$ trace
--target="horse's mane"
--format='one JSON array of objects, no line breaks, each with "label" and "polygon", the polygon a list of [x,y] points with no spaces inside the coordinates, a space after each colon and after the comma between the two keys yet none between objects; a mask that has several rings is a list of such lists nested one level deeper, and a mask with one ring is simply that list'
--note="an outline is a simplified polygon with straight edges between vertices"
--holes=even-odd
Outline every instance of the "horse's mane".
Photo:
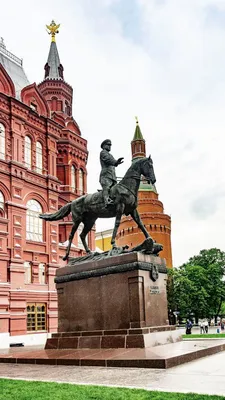
[{"label": "horse's mane", "polygon": [[146,157],[140,157],[142,158],[137,158],[137,159],[132,161],[131,166],[130,166],[122,179],[123,180],[124,178],[128,178],[132,175],[134,171],[138,171],[141,164],[147,160],[149,159]]}]

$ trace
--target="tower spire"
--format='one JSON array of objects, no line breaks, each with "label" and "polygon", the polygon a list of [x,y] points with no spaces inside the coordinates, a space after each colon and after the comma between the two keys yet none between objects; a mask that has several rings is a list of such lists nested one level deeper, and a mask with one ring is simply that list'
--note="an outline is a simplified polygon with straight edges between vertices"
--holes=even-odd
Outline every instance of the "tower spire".
[{"label": "tower spire", "polygon": [[51,79],[64,80],[63,72],[64,68],[60,62],[60,60],[56,43],[55,37],[57,33],[59,33],[58,29],[60,25],[60,24],[57,25],[53,19],[50,25],[46,25],[47,28],[50,32],[47,33],[51,35],[51,43],[47,62],[44,67],[45,71],[45,75],[44,79]]},{"label": "tower spire", "polygon": [[139,124],[138,118],[139,117],[135,116],[136,123],[136,127],[133,140],[144,140]]},{"label": "tower spire", "polygon": [[138,117],[135,117],[136,122],[136,126],[133,139],[131,143],[132,155],[132,160],[142,157],[146,157],[145,142],[139,124]]},{"label": "tower spire", "polygon": [[51,24],[46,26],[48,30],[48,34],[51,35],[51,42],[47,61],[44,67],[45,72],[44,79],[38,86],[38,87],[42,94],[45,98],[48,103],[51,112],[59,114],[65,118],[72,117],[72,111],[73,89],[69,84],[65,82],[64,77],[64,69],[61,63],[55,39],[57,33],[60,26],[60,24],[56,24],[54,20],[52,20]]}]

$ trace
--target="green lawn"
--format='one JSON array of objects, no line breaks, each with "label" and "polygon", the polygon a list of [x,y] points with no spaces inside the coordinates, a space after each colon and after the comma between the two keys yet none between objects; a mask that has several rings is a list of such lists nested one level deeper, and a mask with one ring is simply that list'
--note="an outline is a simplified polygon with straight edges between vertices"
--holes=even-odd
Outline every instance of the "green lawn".
[{"label": "green lawn", "polygon": [[224,400],[225,398],[221,396],[212,396],[192,394],[164,393],[165,392],[148,391],[135,389],[113,388],[97,386],[92,386],[84,385],[86,386],[68,384],[39,382],[33,381],[27,381],[4,379],[0,379],[0,399],[5,400],[84,400],[160,400]]},{"label": "green lawn", "polygon": [[212,334],[208,333],[210,334],[198,334],[182,335],[183,340],[184,339],[199,338],[224,338],[225,340],[225,333],[221,334],[220,332],[220,334],[214,333],[216,334]]}]

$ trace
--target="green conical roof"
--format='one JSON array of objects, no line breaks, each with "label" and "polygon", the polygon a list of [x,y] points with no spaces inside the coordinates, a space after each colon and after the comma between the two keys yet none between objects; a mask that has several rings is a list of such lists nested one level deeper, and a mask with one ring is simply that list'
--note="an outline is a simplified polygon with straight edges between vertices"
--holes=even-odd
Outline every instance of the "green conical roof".
[{"label": "green conical roof", "polygon": [[[148,183],[146,180],[141,180],[139,188],[139,191],[145,191],[154,192],[158,195],[157,190],[155,184]],[[136,127],[134,135],[133,140],[132,142],[136,141],[141,140],[145,141],[142,134],[137,117],[135,117],[136,119]],[[132,158],[132,162],[136,162],[138,160],[143,157],[146,157],[145,151],[144,150],[143,154]]]},{"label": "green conical roof", "polygon": [[140,127],[138,121],[136,123],[136,127],[133,139],[133,141],[138,140],[144,140]]}]

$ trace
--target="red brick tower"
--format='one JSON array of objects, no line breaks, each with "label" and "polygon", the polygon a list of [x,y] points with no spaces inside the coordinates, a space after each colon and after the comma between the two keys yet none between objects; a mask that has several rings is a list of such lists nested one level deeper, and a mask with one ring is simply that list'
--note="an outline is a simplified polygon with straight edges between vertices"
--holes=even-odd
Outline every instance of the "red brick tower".
[{"label": "red brick tower", "polygon": [[[160,254],[160,256],[166,259],[167,265],[170,269],[172,266],[171,233],[171,220],[170,216],[164,213],[163,204],[158,198],[158,194],[155,185],[148,184],[146,181],[142,180],[140,186],[138,196],[138,211],[145,226],[149,233],[157,243],[161,243],[163,246],[163,250]],[[128,245],[133,247],[139,244],[144,240],[144,236],[131,217],[124,216],[122,218],[117,237],[117,244],[120,246]],[[132,160],[142,157],[146,157],[145,142],[139,126],[138,121],[136,121],[136,127],[133,139],[131,143],[132,156]]]},{"label": "red brick tower", "polygon": [[[44,67],[45,72],[44,79],[38,86],[39,90],[49,106],[51,118],[63,126],[60,135],[60,139],[57,143],[57,149],[58,153],[57,162],[57,176],[61,182],[60,188],[61,194],[59,198],[59,207],[60,207],[80,196],[86,193],[87,189],[87,175],[86,166],[88,154],[87,147],[87,142],[81,135],[79,127],[72,114],[73,89],[64,79],[64,69],[62,64],[61,64],[55,38],[59,26],[53,20],[50,26],[46,26],[50,30],[51,38],[51,43],[47,61]],[[71,230],[71,216],[67,222],[59,223],[59,242],[63,243],[67,241]],[[76,235],[79,242],[80,227]],[[91,236],[86,239],[90,242]],[[94,238],[92,241],[94,247]]]}]

